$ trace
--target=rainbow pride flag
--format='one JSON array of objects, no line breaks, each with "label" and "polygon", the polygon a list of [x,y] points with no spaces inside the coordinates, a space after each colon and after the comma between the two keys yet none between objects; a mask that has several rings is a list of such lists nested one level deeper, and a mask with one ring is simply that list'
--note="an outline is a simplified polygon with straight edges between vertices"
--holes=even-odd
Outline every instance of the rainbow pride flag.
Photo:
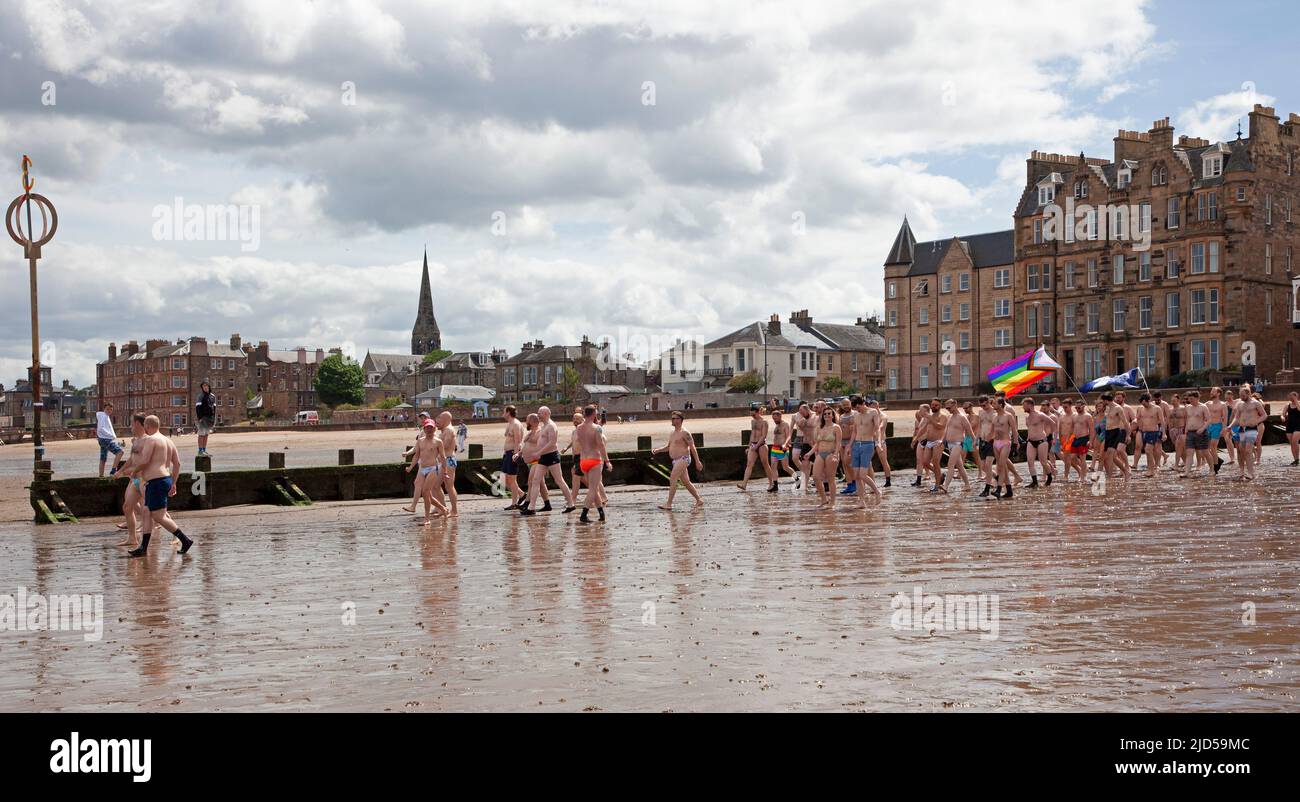
[{"label": "rainbow pride flag", "polygon": [[1009,398],[1017,394],[1062,367],[1047,354],[1044,347],[1040,346],[1037,350],[1029,352],[992,368],[987,373],[988,378],[996,391],[1003,392]]}]

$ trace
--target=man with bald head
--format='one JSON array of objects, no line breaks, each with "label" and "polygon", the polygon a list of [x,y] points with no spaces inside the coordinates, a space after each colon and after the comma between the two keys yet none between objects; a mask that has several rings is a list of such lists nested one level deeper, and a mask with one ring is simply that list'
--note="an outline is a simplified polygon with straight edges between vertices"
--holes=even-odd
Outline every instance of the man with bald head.
[{"label": "man with bald head", "polygon": [[442,443],[446,469],[442,471],[439,485],[440,489],[436,496],[441,497],[444,491],[448,499],[449,515],[454,516],[458,515],[457,504],[458,497],[455,487],[455,483],[457,462],[455,456],[457,449],[457,437],[455,429],[451,425],[454,419],[449,411],[443,411],[437,417],[435,421],[438,436]]},{"label": "man with bald head", "polygon": [[[145,419],[143,444],[140,453],[140,463],[143,467],[137,475],[144,481],[145,503],[154,525],[160,526],[175,536],[180,543],[180,553],[185,554],[194,543],[184,534],[168,512],[168,499],[176,493],[176,484],[180,471],[180,461],[178,452],[173,442],[159,432],[160,422],[157,416],[151,415]],[[150,541],[152,528],[146,522],[139,547],[127,553],[131,558],[145,556]]]},{"label": "man with bald head", "polygon": [[[558,429],[551,417],[551,410],[546,406],[541,406],[537,412],[539,419],[539,437],[540,455],[538,466],[553,478],[557,486],[564,495],[566,504],[565,513],[574,511],[576,507],[573,494],[564,478],[561,466],[558,445]],[[530,486],[529,507],[536,510],[536,490]],[[541,486],[545,484],[545,475],[542,476]],[[550,508],[548,501],[543,511]]]}]

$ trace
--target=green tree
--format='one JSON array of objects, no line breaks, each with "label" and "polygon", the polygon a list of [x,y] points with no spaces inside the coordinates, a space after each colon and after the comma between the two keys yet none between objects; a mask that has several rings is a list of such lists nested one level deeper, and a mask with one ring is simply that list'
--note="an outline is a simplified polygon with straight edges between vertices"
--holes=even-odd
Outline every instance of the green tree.
[{"label": "green tree", "polygon": [[561,376],[561,387],[566,401],[571,401],[576,394],[578,386],[581,380],[581,376],[577,370],[570,366],[564,366]]},{"label": "green tree", "polygon": [[340,354],[333,354],[321,362],[314,381],[314,388],[320,401],[331,408],[342,404],[361,404],[364,400],[364,375],[360,364]]},{"label": "green tree", "polygon": [[442,360],[454,353],[450,350],[440,349],[429,352],[423,357],[422,364],[426,365],[433,364]]},{"label": "green tree", "polygon": [[857,387],[849,382],[839,377],[833,376],[826,379],[822,384],[822,390],[826,395],[835,396],[851,395],[857,393]]},{"label": "green tree", "polygon": [[742,373],[736,374],[728,383],[728,390],[733,392],[746,393],[757,393],[763,386],[763,380],[755,369]]}]

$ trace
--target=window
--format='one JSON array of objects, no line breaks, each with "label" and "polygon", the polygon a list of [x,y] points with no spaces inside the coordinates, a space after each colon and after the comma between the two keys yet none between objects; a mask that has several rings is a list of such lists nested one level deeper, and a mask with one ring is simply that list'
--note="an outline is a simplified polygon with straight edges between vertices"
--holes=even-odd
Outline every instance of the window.
[{"label": "window", "polygon": [[1152,311],[1153,305],[1151,296],[1143,296],[1139,298],[1139,328],[1143,330],[1149,330],[1152,326]]},{"label": "window", "polygon": [[1212,192],[1207,194],[1208,199],[1207,201],[1208,219],[1212,221],[1218,219],[1218,212],[1217,193]]},{"label": "window", "polygon": [[1292,272],[1293,262],[1292,258],[1293,256],[1293,250],[1291,245],[1288,245],[1286,251],[1286,269],[1288,273]]},{"label": "window", "polygon": [[942,306],[941,313],[941,322],[947,323],[952,321],[952,308],[951,304],[946,304]]},{"label": "window", "polygon": [[960,386],[970,386],[970,366],[965,364],[960,366]]},{"label": "window", "polygon": [[1219,323],[1219,289],[1209,289],[1209,300],[1208,304],[1209,310],[1209,323]]},{"label": "window", "polygon": [[1150,251],[1144,251],[1139,254],[1139,281],[1149,281],[1152,279],[1151,270],[1151,256]]},{"label": "window", "polygon": [[172,376],[172,388],[182,388],[186,387],[186,377],[182,376]]},{"label": "window", "polygon": [[925,389],[929,388],[929,366],[921,366],[919,369],[919,378],[918,387],[921,389]]},{"label": "window", "polygon": [[1053,201],[1054,199],[1055,186],[1050,184],[1045,186],[1040,186],[1038,189],[1039,205],[1044,205]]},{"label": "window", "polygon": [[175,407],[183,407],[187,405],[183,396],[173,395],[171,398],[170,406]]},{"label": "window", "polygon": [[963,273],[959,275],[959,291],[968,291],[970,286],[970,273]]},{"label": "window", "polygon": [[553,385],[553,366],[547,365],[544,369],[544,385]]},{"label": "window", "polygon": [[1080,180],[1075,183],[1074,188],[1074,196],[1077,198],[1082,198],[1087,197],[1088,187],[1086,180]]},{"label": "window", "polygon": [[1190,324],[1195,325],[1205,324],[1206,320],[1206,289],[1191,290],[1191,309]]},{"label": "window", "polygon": [[1084,348],[1084,378],[1086,382],[1101,377],[1101,356],[1100,347]]},{"label": "window", "polygon": [[1204,169],[1203,177],[1216,177],[1222,175],[1222,155],[1217,153],[1214,155],[1209,155],[1205,156],[1203,161]]},{"label": "window", "polygon": [[928,296],[928,280],[919,280],[914,289],[914,293],[921,296]]},{"label": "window", "polygon": [[996,299],[994,302],[994,317],[1010,317],[1010,299]]},{"label": "window", "polygon": [[941,387],[950,387],[952,383],[952,366],[946,364],[941,367]]},{"label": "window", "polygon": [[1210,273],[1219,273],[1219,265],[1220,243],[1216,241],[1211,241],[1208,245],[1208,268]]},{"label": "window", "polygon": [[1180,267],[1178,250],[1174,247],[1171,247],[1166,250],[1166,278],[1177,278],[1180,272]]},{"label": "window", "polygon": [[[834,369],[833,362],[834,358],[833,354],[827,354],[827,371],[833,371]],[[818,358],[819,364],[820,362],[820,355],[819,353]],[[820,369],[820,363],[818,368]]]},{"label": "window", "polygon": [[888,341],[888,352],[891,356],[897,354],[897,338],[891,337]]},{"label": "window", "polygon": [[1033,221],[1033,240],[1034,244],[1041,244],[1043,241],[1043,222],[1040,218]]},{"label": "window", "polygon": [[889,282],[887,288],[887,296],[891,299],[896,298],[897,292],[896,282]]},{"label": "window", "polygon": [[1265,290],[1265,324],[1271,324],[1273,316],[1272,311],[1272,294],[1271,290]]},{"label": "window", "polygon": [[950,293],[952,290],[952,275],[944,275],[941,279],[941,293]]},{"label": "window", "polygon": [[736,372],[745,372],[745,349],[736,349]]},{"label": "window", "polygon": [[893,390],[898,390],[898,374],[899,372],[897,368],[888,368],[888,389]]},{"label": "window", "polygon": [[1123,299],[1114,299],[1112,303],[1113,311],[1113,331],[1117,332],[1121,332],[1125,330],[1126,306],[1126,301]]},{"label": "window", "polygon": [[1123,189],[1127,187],[1131,184],[1131,170],[1127,168],[1121,168],[1117,174],[1117,189]]},{"label": "window", "polygon": [[186,370],[186,360],[183,358],[172,358],[172,370]]},{"label": "window", "polygon": [[918,352],[923,353],[927,353],[929,350],[929,335],[920,335],[918,342]]},{"label": "window", "polygon": [[918,324],[925,325],[929,323],[929,311],[928,307],[923,306],[918,309]]},{"label": "window", "polygon": [[1208,193],[1198,193],[1196,197],[1197,205],[1197,221],[1202,221],[1207,219],[1207,201]]},{"label": "window", "polygon": [[1038,337],[1038,313],[1036,305],[1025,306],[1025,331],[1026,337],[1032,339]]},{"label": "window", "polygon": [[1205,247],[1204,243],[1194,243],[1190,246],[1191,254],[1191,274],[1201,274],[1205,272],[1205,258],[1204,260]]},{"label": "window", "polygon": [[1172,197],[1167,200],[1167,212],[1165,224],[1167,229],[1177,229],[1180,224],[1180,198]]},{"label": "window", "polygon": [[963,302],[959,304],[959,320],[964,321],[969,320],[970,314],[970,306],[969,302]]},{"label": "window", "polygon": [[1288,197],[1285,204],[1285,222],[1292,223],[1292,199]]},{"label": "window", "polygon": [[1245,188],[1239,186],[1236,190],[1236,200],[1239,202],[1245,202],[1246,198],[1246,192]]},{"label": "window", "polygon": [[1027,291],[1037,291],[1039,288],[1039,266],[1036,264],[1027,265]]},{"label": "window", "polygon": [[1139,344],[1137,347],[1137,365],[1145,376],[1150,376],[1155,373],[1156,363],[1156,344]]},{"label": "window", "polygon": [[1208,340],[1208,350],[1209,354],[1208,359],[1210,369],[1217,369],[1220,367],[1219,358],[1219,340]]},{"label": "window", "polygon": [[1180,294],[1176,292],[1167,294],[1166,317],[1166,327],[1171,328],[1176,328],[1180,326]]},{"label": "window", "polygon": [[1042,289],[1046,291],[1051,289],[1052,275],[1052,269],[1050,264],[1044,263],[1042,266],[1041,271]]},{"label": "window", "polygon": [[1193,340],[1191,344],[1192,354],[1192,361],[1191,365],[1193,370],[1202,370],[1206,368],[1205,340]]},{"label": "window", "polygon": [[1272,207],[1271,194],[1265,194],[1265,225],[1272,225]]},{"label": "window", "polygon": [[1065,264],[1064,273],[1064,285],[1066,289],[1071,289],[1075,288],[1075,263],[1071,261]]},{"label": "window", "polygon": [[1158,165],[1152,169],[1151,185],[1156,186],[1167,184],[1167,168],[1163,165]]},{"label": "window", "polygon": [[524,367],[523,381],[525,385],[536,385],[538,380],[538,369],[534,366]]},{"label": "window", "polygon": [[1150,202],[1142,202],[1140,205],[1140,210],[1138,224],[1138,229],[1139,233],[1146,233],[1151,231],[1151,206]]},{"label": "window", "polygon": [[227,360],[228,364],[227,368],[229,371],[233,371],[237,369],[236,364],[236,360],[234,359]]},{"label": "window", "polygon": [[1123,254],[1117,254],[1112,257],[1112,285],[1117,286],[1122,285],[1124,281],[1125,264],[1125,259]]},{"label": "window", "polygon": [[969,332],[964,331],[959,333],[959,350],[968,350],[970,347],[970,336]]},{"label": "window", "polygon": [[1272,274],[1273,270],[1273,258],[1272,243],[1265,243],[1264,264],[1264,270],[1265,274]]},{"label": "window", "polygon": [[1052,321],[1052,305],[1048,303],[1041,304],[1042,323],[1041,327],[1043,336],[1047,337],[1051,336],[1052,331],[1051,319]]},{"label": "window", "polygon": [[1099,332],[1099,320],[1100,314],[1098,302],[1092,302],[1087,305],[1087,334],[1095,334]]},{"label": "window", "polygon": [[1094,208],[1087,211],[1084,218],[1087,232],[1087,238],[1090,240],[1096,240],[1098,237],[1097,224],[1097,212]]},{"label": "window", "polygon": [[898,324],[897,317],[897,310],[889,310],[888,315],[888,321],[887,325],[895,328]]},{"label": "window", "polygon": [[1010,268],[999,268],[995,270],[994,279],[994,288],[1000,288],[1010,286]]},{"label": "window", "polygon": [[1065,336],[1073,336],[1075,332],[1074,317],[1076,308],[1076,304],[1067,304],[1063,307],[1062,334]]},{"label": "window", "polygon": [[214,358],[209,361],[213,370],[220,371],[223,369],[223,360],[219,358]]},{"label": "window", "polygon": [[1088,285],[1091,289],[1097,287],[1099,279],[1097,261],[1096,259],[1090,259],[1088,262]]},{"label": "window", "polygon": [[995,347],[1005,347],[1010,345],[1010,329],[997,329],[995,332],[994,343]]}]

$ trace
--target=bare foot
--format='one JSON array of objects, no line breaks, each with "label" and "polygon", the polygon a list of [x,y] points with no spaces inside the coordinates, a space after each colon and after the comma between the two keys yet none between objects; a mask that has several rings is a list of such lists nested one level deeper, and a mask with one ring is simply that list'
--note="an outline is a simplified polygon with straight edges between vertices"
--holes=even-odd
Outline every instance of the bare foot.
[{"label": "bare foot", "polygon": [[672,510],[672,505],[664,503],[664,504],[657,505],[658,508],[664,510]]},{"label": "bare foot", "polygon": [[415,507],[408,507],[404,506],[401,508],[403,512],[412,513],[412,514],[416,513]]},{"label": "bare foot", "polygon": [[743,483],[737,483],[736,485],[740,490],[744,491],[748,490],[745,484]]}]

